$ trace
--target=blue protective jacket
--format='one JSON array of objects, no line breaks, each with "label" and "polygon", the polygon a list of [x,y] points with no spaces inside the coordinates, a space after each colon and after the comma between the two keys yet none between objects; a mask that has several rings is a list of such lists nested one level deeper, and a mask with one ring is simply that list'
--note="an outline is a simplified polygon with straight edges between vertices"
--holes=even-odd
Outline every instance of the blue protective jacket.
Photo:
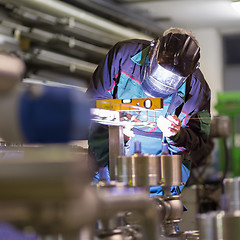
[{"label": "blue protective jacket", "polygon": [[[176,136],[167,138],[168,147],[171,154],[183,154],[183,180],[185,183],[189,175],[189,171],[191,163],[188,156],[191,151],[196,151],[205,144],[209,134],[210,128],[210,89],[199,68],[193,74],[191,74],[178,90],[178,93],[163,100],[163,109],[157,113],[161,115],[172,114],[176,114],[182,123],[180,131]],[[125,41],[119,42],[110,50],[103,61],[99,64],[92,77],[87,93],[91,95],[94,99],[104,99],[115,98],[120,99],[143,98],[147,97],[144,93],[141,87],[141,71],[147,56],[150,44],[149,41],[133,39]],[[160,155],[162,150],[162,143],[161,132],[158,127],[153,128],[139,127],[134,129],[135,136],[130,139],[130,155],[134,152],[133,145],[133,141],[141,141],[142,153]],[[97,126],[94,122],[90,130],[89,141],[89,147],[96,159],[100,167],[105,167],[108,163],[109,158],[108,135],[107,127],[101,125]]]}]

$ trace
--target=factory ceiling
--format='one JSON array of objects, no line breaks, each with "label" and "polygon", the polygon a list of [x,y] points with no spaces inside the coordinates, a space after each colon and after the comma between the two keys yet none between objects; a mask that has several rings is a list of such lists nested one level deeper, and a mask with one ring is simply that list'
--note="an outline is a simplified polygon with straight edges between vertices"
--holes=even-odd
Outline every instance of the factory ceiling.
[{"label": "factory ceiling", "polygon": [[119,5],[129,9],[133,11],[141,12],[140,16],[144,14],[151,17],[159,27],[165,29],[171,27],[181,27],[193,30],[201,28],[209,28],[216,29],[219,33],[223,35],[230,34],[240,34],[240,0],[114,0],[114,2],[119,3]]}]

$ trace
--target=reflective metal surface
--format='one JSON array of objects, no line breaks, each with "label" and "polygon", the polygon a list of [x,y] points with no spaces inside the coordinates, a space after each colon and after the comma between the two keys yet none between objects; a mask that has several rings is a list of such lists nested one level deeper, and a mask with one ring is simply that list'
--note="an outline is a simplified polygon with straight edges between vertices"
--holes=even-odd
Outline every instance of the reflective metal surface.
[{"label": "reflective metal surface", "polygon": [[224,191],[226,195],[227,203],[225,203],[229,206],[227,206],[227,210],[231,212],[235,211],[240,210],[240,177],[236,177],[234,178],[225,178],[223,182],[224,186]]},{"label": "reflective metal surface", "polygon": [[[0,201],[11,201],[18,200],[40,203],[43,201],[64,201],[70,198],[77,197],[84,186],[90,183],[91,180],[90,175],[87,171],[88,167],[86,163],[87,157],[87,152],[73,152],[69,147],[58,145],[52,145],[54,146],[40,147],[34,147],[18,148],[22,152],[14,150],[15,155],[11,155],[11,150],[8,150],[8,155],[5,154],[5,157],[0,159],[0,186],[1,192]],[[7,149],[5,151],[6,154]]]},{"label": "reflective metal surface", "polygon": [[124,146],[123,131],[123,127],[121,126],[109,126],[109,165],[110,179],[112,180],[116,180],[117,172],[116,165],[117,167],[117,160],[118,156],[123,155],[124,155]]},{"label": "reflective metal surface", "polygon": [[160,185],[163,186],[177,186],[182,185],[182,181],[181,164],[182,157],[179,155],[161,155],[161,176]]},{"label": "reflective metal surface", "polygon": [[[218,230],[221,226],[223,228],[222,231],[222,236],[224,240],[238,240],[240,235],[240,211],[235,211],[232,215],[231,213],[227,213],[223,216],[222,217],[222,226],[218,225]],[[220,239],[221,236],[220,235],[218,239]]]},{"label": "reflective metal surface", "polygon": [[199,214],[197,218],[198,218],[200,237],[201,240],[221,240],[219,239],[228,240],[238,240],[240,235],[240,211],[236,211],[232,213],[230,213],[222,211],[217,211],[213,212],[209,212],[204,214]]},{"label": "reflective metal surface", "polygon": [[[221,232],[218,233],[217,221],[216,220],[218,215],[224,214],[225,213],[213,212],[208,212],[210,213],[200,214],[197,216],[198,224],[200,235],[200,239],[203,240],[213,240],[222,239],[217,237],[222,234],[221,233]],[[219,230],[221,230],[220,228]]]},{"label": "reflective metal surface", "polygon": [[159,156],[135,153],[134,155],[124,156],[119,156],[117,160],[117,179],[118,181],[127,183],[129,186],[136,187],[142,187],[158,185],[160,178],[160,158]]},{"label": "reflective metal surface", "polygon": [[203,213],[197,215],[198,226],[201,240],[235,240],[239,239],[240,233],[240,220],[239,199],[240,201],[239,192],[239,186],[240,180],[239,176],[234,178],[227,178],[223,180],[224,189],[224,193],[221,199],[225,201],[223,205],[224,210],[220,210]]}]

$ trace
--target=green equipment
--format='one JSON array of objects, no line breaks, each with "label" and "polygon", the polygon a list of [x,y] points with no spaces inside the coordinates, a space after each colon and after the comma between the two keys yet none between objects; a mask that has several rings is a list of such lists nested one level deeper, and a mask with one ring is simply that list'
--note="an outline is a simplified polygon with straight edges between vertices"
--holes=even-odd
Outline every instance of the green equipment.
[{"label": "green equipment", "polygon": [[[239,176],[240,176],[240,92],[236,91],[237,92],[228,92],[218,93],[217,96],[217,104],[215,105],[215,109],[217,110],[219,115],[224,115],[229,117],[230,118],[231,126],[231,137],[227,140],[229,151],[229,161],[228,170],[232,175],[232,177]],[[219,170],[222,171],[225,165],[224,153],[223,140],[219,138],[219,155],[220,159],[219,166]]]}]

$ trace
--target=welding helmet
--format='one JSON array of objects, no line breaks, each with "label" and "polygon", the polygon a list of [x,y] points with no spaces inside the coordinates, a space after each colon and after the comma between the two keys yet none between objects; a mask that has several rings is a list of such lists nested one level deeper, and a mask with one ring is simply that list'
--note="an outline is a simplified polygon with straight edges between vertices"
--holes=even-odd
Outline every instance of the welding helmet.
[{"label": "welding helmet", "polygon": [[166,35],[151,42],[148,55],[146,59],[141,73],[142,83],[142,88],[145,94],[150,97],[158,97],[165,98],[169,96],[174,93],[176,93],[178,89],[188,77],[191,74],[195,71],[198,66],[198,61],[200,57],[200,49],[197,41],[187,34],[170,32]]}]

